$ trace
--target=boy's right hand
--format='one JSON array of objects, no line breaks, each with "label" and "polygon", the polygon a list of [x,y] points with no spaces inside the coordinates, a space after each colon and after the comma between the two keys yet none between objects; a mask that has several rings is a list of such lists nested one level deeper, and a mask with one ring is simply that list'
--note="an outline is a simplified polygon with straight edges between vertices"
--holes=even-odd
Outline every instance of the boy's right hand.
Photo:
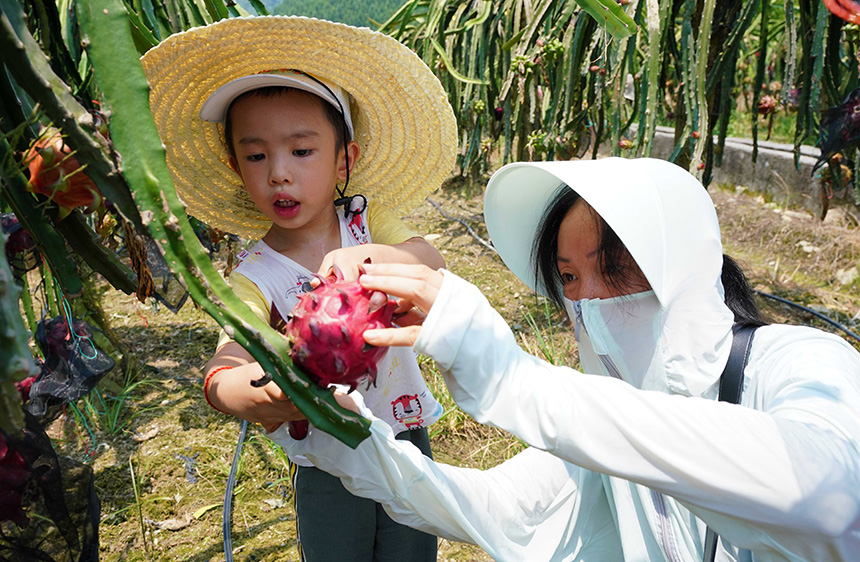
[{"label": "boy's right hand", "polygon": [[271,381],[260,388],[265,394],[265,398],[258,403],[250,413],[259,420],[250,420],[260,424],[269,432],[273,431],[283,423],[286,422],[297,421],[307,419],[288,398],[282,390],[274,381]]},{"label": "boy's right hand", "polygon": [[247,353],[238,343],[230,342],[219,349],[206,368],[206,375],[221,366],[228,366],[232,368],[218,370],[209,381],[207,395],[213,406],[217,409],[253,423],[258,423],[270,432],[283,423],[305,419],[303,415],[287,397],[276,383],[270,382],[261,386],[255,386],[251,383],[260,379],[265,374],[257,362],[250,362],[244,357]]}]

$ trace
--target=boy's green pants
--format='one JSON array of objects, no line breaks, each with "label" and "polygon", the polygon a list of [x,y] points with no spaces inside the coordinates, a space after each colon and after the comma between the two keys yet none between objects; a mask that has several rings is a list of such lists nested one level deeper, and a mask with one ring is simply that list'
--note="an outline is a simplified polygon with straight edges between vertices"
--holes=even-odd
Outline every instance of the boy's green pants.
[{"label": "boy's green pants", "polygon": [[[300,559],[304,562],[435,562],[437,558],[437,541],[436,537],[394,522],[385,512],[381,505],[371,500],[354,496],[344,488],[339,479],[314,467],[307,467],[290,464]],[[427,430],[423,428],[399,433],[395,438],[410,441],[427,456],[432,458]]]}]

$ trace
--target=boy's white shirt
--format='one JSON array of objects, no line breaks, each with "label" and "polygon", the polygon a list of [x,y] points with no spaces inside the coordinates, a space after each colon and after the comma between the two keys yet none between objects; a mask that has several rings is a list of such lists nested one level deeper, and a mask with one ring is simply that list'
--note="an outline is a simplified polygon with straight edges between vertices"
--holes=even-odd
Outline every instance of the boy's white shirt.
[{"label": "boy's white shirt", "polygon": [[[373,414],[387,423],[395,433],[429,426],[440,418],[443,410],[425,384],[413,350],[407,347],[390,348],[379,364],[376,385],[362,384],[354,391],[360,393],[364,402]],[[286,321],[289,313],[298,301],[300,295],[309,289],[309,283],[315,274],[288,257],[278,253],[261,240],[250,249],[239,254],[240,263],[230,276],[243,276],[254,285],[269,307],[265,321],[269,321],[273,306]],[[346,221],[342,209],[338,207],[337,212],[340,227],[341,247],[349,247],[371,242],[371,236],[367,224],[367,209]],[[300,455],[290,455],[291,461],[303,466],[311,466],[310,462]]]}]

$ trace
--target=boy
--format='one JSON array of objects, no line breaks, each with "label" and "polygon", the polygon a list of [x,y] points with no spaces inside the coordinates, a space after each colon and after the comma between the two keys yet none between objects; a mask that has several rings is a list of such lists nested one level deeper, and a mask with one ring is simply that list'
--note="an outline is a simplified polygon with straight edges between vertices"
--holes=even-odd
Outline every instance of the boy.
[{"label": "boy", "polygon": [[[221,230],[259,239],[230,277],[233,290],[261,317],[278,327],[314,276],[336,272],[348,279],[356,279],[361,263],[403,262],[445,266],[437,250],[398,221],[385,207],[409,207],[437,187],[454,165],[456,126],[446,95],[429,69],[410,50],[389,37],[361,28],[299,17],[258,17],[227,20],[171,36],[141,59],[152,88],[151,103],[177,189],[190,214]],[[291,459],[299,550],[303,561],[435,561],[436,538],[392,522],[378,504],[352,496],[335,480],[300,457]],[[249,383],[264,374],[246,350],[223,334],[215,354],[206,367],[205,396],[215,408],[274,430],[282,423],[303,418],[275,383],[256,388]],[[377,386],[357,389],[374,412],[388,421],[401,439],[408,439],[430,456],[426,426],[438,419],[442,409],[426,388],[410,348],[389,352],[380,364]]]}]

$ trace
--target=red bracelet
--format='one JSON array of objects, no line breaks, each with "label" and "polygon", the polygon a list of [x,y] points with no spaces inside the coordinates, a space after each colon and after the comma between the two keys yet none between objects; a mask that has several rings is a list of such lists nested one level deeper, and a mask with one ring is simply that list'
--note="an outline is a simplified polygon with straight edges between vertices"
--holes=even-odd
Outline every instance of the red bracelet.
[{"label": "red bracelet", "polygon": [[221,410],[214,405],[210,399],[208,395],[209,385],[211,378],[217,373],[223,370],[230,369],[234,368],[236,366],[222,366],[212,370],[205,378],[204,387],[204,396],[208,404],[214,409],[218,411],[227,414],[222,410]]}]

